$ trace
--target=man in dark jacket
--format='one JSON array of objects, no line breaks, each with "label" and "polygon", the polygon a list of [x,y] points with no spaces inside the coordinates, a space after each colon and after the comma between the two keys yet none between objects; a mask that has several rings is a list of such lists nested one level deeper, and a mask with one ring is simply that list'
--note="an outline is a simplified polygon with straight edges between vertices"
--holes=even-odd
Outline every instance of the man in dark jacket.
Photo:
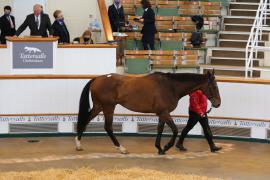
[{"label": "man in dark jacket", "polygon": [[57,36],[59,37],[58,42],[59,43],[70,43],[70,35],[68,30],[65,24],[64,19],[62,12],[63,11],[57,10],[56,10],[53,15],[54,15],[55,20],[52,26],[53,34],[53,36]]},{"label": "man in dark jacket", "polygon": [[10,16],[11,11],[11,7],[9,6],[5,6],[4,9],[4,14],[1,18],[0,16],[0,32],[1,30],[0,39],[0,43],[2,44],[6,44],[6,40],[5,37],[8,36],[14,36],[16,31],[15,28],[15,19],[11,14]]},{"label": "man in dark jacket", "polygon": [[144,10],[143,16],[142,17],[139,21],[144,24],[141,32],[142,34],[142,41],[144,49],[144,50],[148,50],[149,49],[148,46],[149,45],[151,50],[153,50],[155,49],[154,45],[155,35],[157,32],[157,30],[155,24],[155,14],[152,8],[151,9],[151,5],[149,1],[150,0],[142,0],[141,3]]},{"label": "man in dark jacket", "polygon": [[34,13],[27,16],[25,21],[23,23],[18,29],[16,33],[16,36],[18,36],[28,27],[29,27],[31,36],[37,36],[48,37],[48,35],[47,31],[49,31],[49,34],[52,35],[51,22],[49,16],[46,14],[40,13],[42,12],[42,8],[41,5],[38,4],[34,6]]},{"label": "man in dark jacket", "polygon": [[202,15],[195,15],[191,17],[192,21],[196,24],[196,28],[197,30],[201,30],[204,25],[204,19]]},{"label": "man in dark jacket", "polygon": [[114,0],[114,4],[111,5],[108,10],[109,18],[111,26],[113,32],[117,32],[121,31],[121,27],[125,26],[125,19],[124,10],[120,2],[120,0]]}]

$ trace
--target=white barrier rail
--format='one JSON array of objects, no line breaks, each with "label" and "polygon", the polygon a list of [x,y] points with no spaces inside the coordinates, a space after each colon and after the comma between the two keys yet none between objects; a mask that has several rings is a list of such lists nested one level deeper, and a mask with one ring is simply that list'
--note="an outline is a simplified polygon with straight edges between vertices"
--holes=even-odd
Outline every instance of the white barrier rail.
[{"label": "white barrier rail", "polygon": [[270,51],[270,48],[266,47],[259,46],[259,41],[262,41],[263,31],[270,31],[270,28],[266,26],[268,25],[266,23],[267,17],[269,10],[269,0],[260,0],[260,2],[258,8],[253,25],[251,29],[250,35],[247,43],[246,50],[246,59],[245,76],[246,78],[254,76],[253,75],[253,70],[262,71],[270,71],[270,69],[262,68],[258,67],[254,67],[253,62],[254,58],[258,58],[258,52],[261,51]]}]

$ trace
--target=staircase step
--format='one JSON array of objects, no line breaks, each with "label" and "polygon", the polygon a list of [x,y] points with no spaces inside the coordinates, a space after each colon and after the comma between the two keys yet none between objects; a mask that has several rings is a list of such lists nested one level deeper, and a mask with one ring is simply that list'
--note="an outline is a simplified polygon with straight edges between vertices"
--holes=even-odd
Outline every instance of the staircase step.
[{"label": "staircase step", "polygon": [[234,18],[236,17],[235,15],[233,19],[232,17],[227,17],[229,16],[225,17],[224,18],[224,23],[231,24],[253,24],[254,22],[254,17],[252,18],[243,18],[243,16],[238,16],[238,18]]},{"label": "staircase step", "polygon": [[[232,40],[228,39],[230,40],[226,39],[219,39],[219,46],[222,47],[230,47],[241,48],[245,48],[247,44],[247,40],[238,40],[230,39]],[[259,42],[259,46],[264,46],[264,42],[260,41],[262,42]]]},{"label": "staircase step", "polygon": [[[228,66],[212,65],[202,65],[201,68],[202,68],[204,73],[208,72],[206,71],[212,71],[210,70],[215,69],[215,74],[218,76],[225,76],[240,77],[244,77],[245,75],[245,67]],[[253,71],[253,77],[260,77],[260,71]]]},{"label": "staircase step", "polygon": [[234,16],[256,16],[257,10],[243,9],[230,9],[231,15]]},{"label": "staircase step", "polygon": [[220,33],[219,36],[220,39],[228,39],[243,40],[248,40],[250,35],[248,34],[230,34]]},{"label": "staircase step", "polygon": [[[249,38],[250,34],[250,32],[245,32],[229,31],[223,31],[219,32],[219,39],[227,39],[242,40],[246,40],[246,42]],[[264,41],[268,41],[269,37],[270,36],[266,33],[264,34],[263,35],[262,40]]]},{"label": "staircase step", "polygon": [[251,3],[259,3],[261,1],[259,0],[236,0],[236,2],[240,2]]},{"label": "staircase step", "polygon": [[[245,66],[245,62],[246,63],[244,58],[232,58],[216,57],[211,57],[211,65],[215,65],[236,66]],[[259,60],[254,60],[253,62],[255,67],[258,67],[259,65]]]},{"label": "staircase step", "polygon": [[254,3],[238,2],[231,2],[229,7],[231,8],[229,9],[250,9],[257,10],[259,5],[259,3]]},{"label": "staircase step", "polygon": [[[224,23],[233,24],[253,24],[255,19],[255,16],[225,16],[223,17],[224,19]],[[267,20],[266,22],[269,26],[270,24],[270,17],[267,17]]]},{"label": "staircase step", "polygon": [[[238,58],[245,58],[245,53],[246,49],[244,48],[236,48],[220,47],[215,47],[217,48],[212,48],[212,56],[215,57],[228,57],[233,58],[231,57]],[[260,59],[264,58],[264,53],[262,52],[258,52],[258,58]]]},{"label": "staircase step", "polygon": [[225,31],[237,31],[246,32],[250,32],[252,27],[252,24],[229,24],[225,23],[224,25],[225,29]]}]

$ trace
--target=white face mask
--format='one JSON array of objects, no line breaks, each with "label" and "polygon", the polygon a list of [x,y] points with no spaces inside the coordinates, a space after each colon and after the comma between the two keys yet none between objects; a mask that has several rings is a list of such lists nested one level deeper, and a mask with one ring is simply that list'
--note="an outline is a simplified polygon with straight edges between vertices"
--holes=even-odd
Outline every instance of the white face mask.
[{"label": "white face mask", "polygon": [[120,3],[120,0],[116,0],[113,2],[117,5],[121,4]]}]

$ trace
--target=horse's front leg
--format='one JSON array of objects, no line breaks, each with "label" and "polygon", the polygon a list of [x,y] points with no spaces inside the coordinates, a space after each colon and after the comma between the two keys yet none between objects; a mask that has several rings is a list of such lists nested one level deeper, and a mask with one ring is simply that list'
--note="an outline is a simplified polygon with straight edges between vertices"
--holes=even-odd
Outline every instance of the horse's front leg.
[{"label": "horse's front leg", "polygon": [[103,109],[104,114],[105,118],[105,123],[104,128],[107,133],[111,139],[113,143],[116,148],[117,149],[123,154],[128,154],[128,151],[124,146],[120,145],[120,144],[116,138],[113,132],[113,128],[112,123],[113,125],[113,115],[115,107],[107,107]]},{"label": "horse's front leg", "polygon": [[158,154],[163,155],[161,154],[165,154],[164,153],[160,145],[161,141],[162,134],[164,129],[165,122],[163,120],[159,119],[159,121],[157,129],[157,134],[156,139],[155,146],[158,150]]},{"label": "horse's front leg", "polygon": [[164,120],[166,124],[170,127],[173,133],[173,134],[170,140],[164,147],[162,155],[163,154],[165,154],[165,152],[169,150],[172,146],[174,146],[176,138],[177,138],[178,131],[177,127],[174,122],[170,115],[168,114],[170,113],[166,113],[160,116],[160,118]]}]

